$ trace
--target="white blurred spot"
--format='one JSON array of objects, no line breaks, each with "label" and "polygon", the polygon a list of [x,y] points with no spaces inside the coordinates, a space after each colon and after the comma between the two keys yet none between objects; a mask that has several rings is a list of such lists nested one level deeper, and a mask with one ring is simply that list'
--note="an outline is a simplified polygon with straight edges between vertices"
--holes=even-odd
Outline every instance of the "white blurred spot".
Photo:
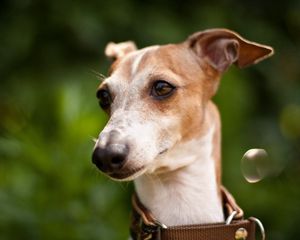
[{"label": "white blurred spot", "polygon": [[241,167],[243,175],[248,182],[251,183],[255,183],[260,181],[270,173],[271,166],[270,165],[268,154],[265,149],[251,149],[246,152],[241,160]]}]

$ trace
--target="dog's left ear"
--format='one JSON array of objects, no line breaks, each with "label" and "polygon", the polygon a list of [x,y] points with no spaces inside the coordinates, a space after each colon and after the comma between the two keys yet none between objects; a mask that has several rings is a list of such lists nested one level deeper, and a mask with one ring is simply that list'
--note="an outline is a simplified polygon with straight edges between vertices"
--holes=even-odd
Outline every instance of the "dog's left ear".
[{"label": "dog's left ear", "polygon": [[127,42],[116,43],[112,42],[108,43],[105,49],[105,54],[106,56],[115,60],[119,59],[123,57],[127,54],[133,51],[137,50],[137,48],[134,42],[130,41],[125,41]]},{"label": "dog's left ear", "polygon": [[255,64],[264,59],[273,55],[273,48],[253,42],[246,40],[236,33],[232,31],[225,29],[213,29],[205,31],[196,33],[190,36],[187,40],[188,44],[197,55],[203,58],[209,64],[214,68],[220,72],[223,72],[227,70],[231,64],[235,64],[240,68]]}]

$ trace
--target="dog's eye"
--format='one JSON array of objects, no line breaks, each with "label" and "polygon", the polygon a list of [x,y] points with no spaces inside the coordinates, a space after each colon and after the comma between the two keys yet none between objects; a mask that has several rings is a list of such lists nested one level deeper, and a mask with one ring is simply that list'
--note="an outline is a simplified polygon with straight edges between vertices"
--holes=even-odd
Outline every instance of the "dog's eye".
[{"label": "dog's eye", "polygon": [[152,88],[151,91],[151,95],[156,98],[158,99],[162,99],[168,97],[172,94],[176,87],[167,82],[162,80],[159,80],[154,83]]},{"label": "dog's eye", "polygon": [[110,94],[109,91],[104,89],[99,89],[101,90],[98,90],[96,95],[99,100],[99,104],[101,108],[105,110],[109,108],[112,102],[112,99]]}]

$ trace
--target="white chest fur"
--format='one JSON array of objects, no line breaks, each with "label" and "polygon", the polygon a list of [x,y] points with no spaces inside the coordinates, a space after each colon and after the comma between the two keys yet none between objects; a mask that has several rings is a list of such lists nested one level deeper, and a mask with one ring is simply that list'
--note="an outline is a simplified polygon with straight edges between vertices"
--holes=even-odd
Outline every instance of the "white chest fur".
[{"label": "white chest fur", "polygon": [[[216,180],[215,166],[215,162],[212,156],[212,130],[205,137],[196,141],[194,140],[183,145],[180,145],[169,152],[165,157],[172,157],[169,162],[173,162],[175,166],[178,161],[182,165],[170,172],[158,174],[147,174],[137,178],[134,182],[137,193],[141,201],[153,214],[159,221],[168,226],[191,224],[198,224],[223,222],[224,218],[221,201],[218,192],[218,188]],[[184,155],[188,164],[182,167]]]}]

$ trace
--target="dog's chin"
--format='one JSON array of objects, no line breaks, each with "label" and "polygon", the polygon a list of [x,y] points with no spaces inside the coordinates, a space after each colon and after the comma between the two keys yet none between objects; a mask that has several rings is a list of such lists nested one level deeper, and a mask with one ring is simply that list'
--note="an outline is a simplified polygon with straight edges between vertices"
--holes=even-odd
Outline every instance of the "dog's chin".
[{"label": "dog's chin", "polygon": [[110,178],[115,181],[131,181],[135,179],[140,176],[146,172],[146,168],[143,166],[138,168],[137,169],[124,171],[117,172],[108,174],[109,178]]}]

